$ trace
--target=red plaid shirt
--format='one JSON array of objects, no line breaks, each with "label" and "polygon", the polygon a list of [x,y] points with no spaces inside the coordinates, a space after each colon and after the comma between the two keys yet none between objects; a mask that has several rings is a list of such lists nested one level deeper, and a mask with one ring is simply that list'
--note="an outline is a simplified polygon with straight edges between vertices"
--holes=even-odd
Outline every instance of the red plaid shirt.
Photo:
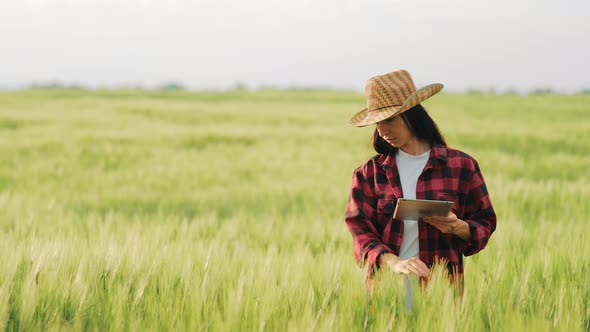
[{"label": "red plaid shirt", "polygon": [[[424,169],[418,179],[416,189],[416,198],[421,199],[454,201],[452,211],[461,219],[468,222],[471,238],[468,242],[454,235],[443,233],[433,226],[422,221],[418,221],[419,235],[419,258],[430,267],[437,261],[444,259],[452,276],[463,277],[463,256],[473,255],[484,248],[496,227],[496,216],[482,175],[476,160],[461,151],[443,146],[433,146]],[[404,229],[403,221],[392,218],[397,198],[404,197],[394,154],[375,156],[354,171],[350,195],[346,212],[346,224],[353,236],[355,258],[360,264],[367,262],[369,278],[379,266],[379,256],[383,253],[391,253],[399,255]]]}]

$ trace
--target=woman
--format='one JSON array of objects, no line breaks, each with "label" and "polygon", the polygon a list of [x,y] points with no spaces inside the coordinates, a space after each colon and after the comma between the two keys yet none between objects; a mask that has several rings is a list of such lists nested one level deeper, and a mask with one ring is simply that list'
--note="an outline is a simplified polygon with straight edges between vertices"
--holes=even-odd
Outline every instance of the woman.
[{"label": "woman", "polygon": [[[356,169],[353,175],[350,198],[347,205],[346,224],[353,236],[355,258],[361,263],[368,263],[367,288],[372,293],[374,272],[381,267],[397,273],[416,276],[425,281],[435,262],[445,262],[452,281],[462,289],[463,257],[475,254],[484,248],[496,227],[496,216],[481,173],[476,160],[461,151],[447,147],[444,139],[437,126],[419,103],[441,91],[443,84],[432,84],[417,90],[409,73],[405,69],[368,79],[366,86],[367,108],[359,112],[351,119],[351,123],[358,127],[377,124],[373,136],[373,145],[378,154]],[[392,219],[397,199],[401,197],[432,200],[454,201],[451,212],[445,217],[428,217],[421,220],[402,220]]]}]

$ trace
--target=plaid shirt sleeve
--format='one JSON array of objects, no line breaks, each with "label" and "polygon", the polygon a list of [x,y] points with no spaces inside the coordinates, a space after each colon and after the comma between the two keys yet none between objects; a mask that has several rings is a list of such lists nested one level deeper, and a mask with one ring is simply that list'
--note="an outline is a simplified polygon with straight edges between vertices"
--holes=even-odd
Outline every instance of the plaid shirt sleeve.
[{"label": "plaid shirt sleeve", "polygon": [[469,241],[458,239],[458,246],[464,256],[469,256],[475,254],[485,248],[491,235],[495,230],[496,226],[496,217],[484,179],[477,162],[474,160],[473,168],[470,180],[466,186],[466,195],[465,208],[462,219],[468,223],[471,237]]},{"label": "plaid shirt sleeve", "polygon": [[379,257],[382,253],[393,252],[390,248],[381,241],[380,235],[376,227],[376,201],[374,183],[372,179],[375,175],[372,167],[370,167],[371,161],[369,163],[356,169],[353,174],[352,181],[351,190],[347,206],[345,222],[352,235],[354,243],[354,252],[355,258],[361,266],[368,262],[368,270],[372,271],[374,267],[379,268]]}]

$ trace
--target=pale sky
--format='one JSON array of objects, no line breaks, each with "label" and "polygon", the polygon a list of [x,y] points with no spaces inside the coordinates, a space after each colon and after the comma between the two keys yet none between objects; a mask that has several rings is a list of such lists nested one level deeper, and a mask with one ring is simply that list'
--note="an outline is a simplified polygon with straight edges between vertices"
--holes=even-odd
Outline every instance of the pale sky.
[{"label": "pale sky", "polygon": [[361,90],[369,77],[404,68],[409,70],[418,86],[436,82],[444,83],[447,91],[495,88],[500,91],[510,89],[522,91],[538,88],[552,88],[557,91],[571,92],[590,87],[590,0],[501,0],[487,1],[465,0],[394,0],[390,1],[312,0],[287,1],[267,0],[0,0],[0,87],[52,81],[83,84],[93,87],[141,84],[150,87],[169,81],[177,81],[192,89],[221,89],[233,86],[238,80],[253,88],[264,86],[317,86]]}]

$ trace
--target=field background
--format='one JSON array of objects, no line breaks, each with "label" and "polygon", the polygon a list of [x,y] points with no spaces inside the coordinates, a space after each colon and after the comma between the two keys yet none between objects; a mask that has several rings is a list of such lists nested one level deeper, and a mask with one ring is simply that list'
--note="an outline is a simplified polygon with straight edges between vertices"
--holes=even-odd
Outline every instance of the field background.
[{"label": "field background", "polygon": [[362,94],[324,91],[278,91],[211,93],[170,92],[33,90],[0,94],[0,328],[7,330],[106,330],[181,329],[210,331],[275,330],[518,330],[590,331],[590,180],[590,95],[440,95],[424,103],[452,146],[464,150],[479,161],[498,216],[498,227],[485,251],[466,260],[465,300],[457,303],[438,273],[416,300],[414,313],[405,315],[398,277],[386,273],[371,304],[364,291],[364,272],[354,263],[351,237],[343,220],[352,171],[374,154],[369,143],[372,128],[356,129],[346,124],[351,115],[365,105]]}]

